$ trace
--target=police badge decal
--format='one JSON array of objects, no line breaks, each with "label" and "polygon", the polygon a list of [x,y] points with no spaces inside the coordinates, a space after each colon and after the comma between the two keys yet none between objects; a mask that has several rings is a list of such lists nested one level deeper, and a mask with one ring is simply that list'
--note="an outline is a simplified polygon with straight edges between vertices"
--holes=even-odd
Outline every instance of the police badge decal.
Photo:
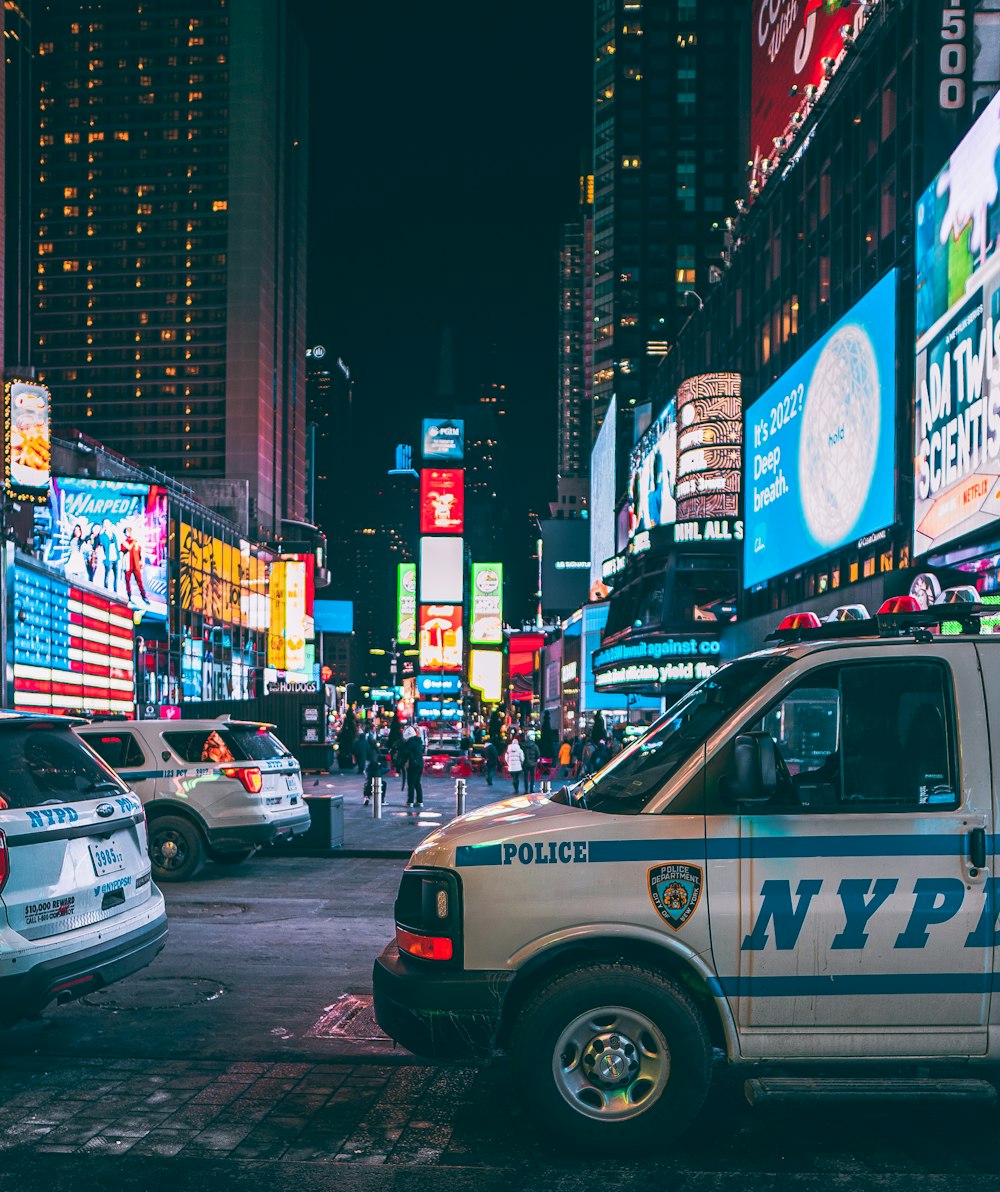
[{"label": "police badge decal", "polygon": [[688,921],[696,909],[702,889],[702,870],[697,866],[686,864],[662,864],[648,870],[648,887],[653,906],[666,924],[676,931]]}]

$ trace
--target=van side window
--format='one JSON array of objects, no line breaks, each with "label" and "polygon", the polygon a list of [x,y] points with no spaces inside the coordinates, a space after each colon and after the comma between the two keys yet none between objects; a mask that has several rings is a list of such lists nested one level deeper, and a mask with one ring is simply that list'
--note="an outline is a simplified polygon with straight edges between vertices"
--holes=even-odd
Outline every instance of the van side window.
[{"label": "van side window", "polygon": [[[777,747],[777,789],[774,799],[765,804],[746,805],[745,814],[774,812],[783,814],[876,811],[931,811],[955,808],[958,803],[957,757],[948,670],[939,662],[891,661],[822,668],[789,692],[758,721],[741,730],[768,732]],[[734,812],[733,804],[726,805],[720,783],[732,761],[735,746],[729,742],[709,771],[710,810]]]},{"label": "van side window", "polygon": [[111,768],[117,771],[138,767],[145,764],[145,758],[142,749],[132,733],[116,732],[98,732],[83,734],[83,739]]}]

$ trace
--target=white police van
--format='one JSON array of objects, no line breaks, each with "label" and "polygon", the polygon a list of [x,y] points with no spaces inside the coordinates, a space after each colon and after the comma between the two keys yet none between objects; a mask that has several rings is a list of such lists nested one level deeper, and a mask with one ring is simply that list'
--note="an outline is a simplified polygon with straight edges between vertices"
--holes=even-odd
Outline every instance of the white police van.
[{"label": "white police van", "polygon": [[0,1026],[34,1014],[53,1001],[64,1002],[90,993],[147,965],[166,944],[167,926],[163,897],[152,881],[141,801],[96,757],[73,736],[69,719],[0,711]]},{"label": "white police van", "polygon": [[299,763],[266,724],[223,717],[213,720],[100,722],[78,728],[77,733],[141,798],[149,823],[149,852],[156,881],[193,880],[209,858],[220,864],[238,864],[250,856],[260,847],[307,832],[311,822],[304,800]]},{"label": "white police van", "polygon": [[396,938],[374,965],[375,1010],[382,1030],[417,1054],[440,1058],[510,1053],[512,1075],[544,1130],[586,1143],[662,1143],[693,1119],[709,1090],[714,1045],[735,1065],[757,1065],[748,1094],[817,1088],[816,1077],[849,1061],[864,1077],[848,1083],[859,1096],[888,1091],[920,1069],[939,1064],[936,1090],[994,1097],[988,1081],[951,1079],[945,1067],[1000,1059],[1000,994],[993,1000],[1000,929],[1000,881],[995,860],[1000,752],[1000,637],[976,635],[978,608],[951,606],[946,615],[964,618],[958,636],[942,636],[931,628],[944,614],[903,598],[886,604],[877,617],[822,625],[812,614],[787,619],[783,643],[730,663],[691,691],[596,776],[554,795],[517,798],[462,817],[432,835],[412,854],[395,906]]}]

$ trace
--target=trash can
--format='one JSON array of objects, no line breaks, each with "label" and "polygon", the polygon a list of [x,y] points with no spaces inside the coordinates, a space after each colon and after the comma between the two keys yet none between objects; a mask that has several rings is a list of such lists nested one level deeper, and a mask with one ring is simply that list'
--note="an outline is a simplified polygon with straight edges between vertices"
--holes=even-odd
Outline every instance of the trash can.
[{"label": "trash can", "polygon": [[343,805],[343,795],[306,795],[304,801],[310,813],[311,825],[308,831],[294,838],[293,847],[308,849],[330,849],[342,847],[344,834]]}]

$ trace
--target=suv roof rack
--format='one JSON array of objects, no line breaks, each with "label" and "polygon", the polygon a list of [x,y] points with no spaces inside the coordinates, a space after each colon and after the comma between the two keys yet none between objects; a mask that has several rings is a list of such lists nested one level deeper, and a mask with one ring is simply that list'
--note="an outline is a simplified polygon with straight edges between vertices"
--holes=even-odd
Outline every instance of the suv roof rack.
[{"label": "suv roof rack", "polygon": [[856,638],[891,638],[914,636],[919,641],[931,640],[931,630],[946,622],[958,622],[961,634],[976,635],[980,634],[980,619],[986,616],[996,616],[997,608],[977,603],[934,605],[926,610],[877,614],[867,619],[837,622],[827,622],[811,627],[776,629],[766,637],[764,641],[786,644]]}]

